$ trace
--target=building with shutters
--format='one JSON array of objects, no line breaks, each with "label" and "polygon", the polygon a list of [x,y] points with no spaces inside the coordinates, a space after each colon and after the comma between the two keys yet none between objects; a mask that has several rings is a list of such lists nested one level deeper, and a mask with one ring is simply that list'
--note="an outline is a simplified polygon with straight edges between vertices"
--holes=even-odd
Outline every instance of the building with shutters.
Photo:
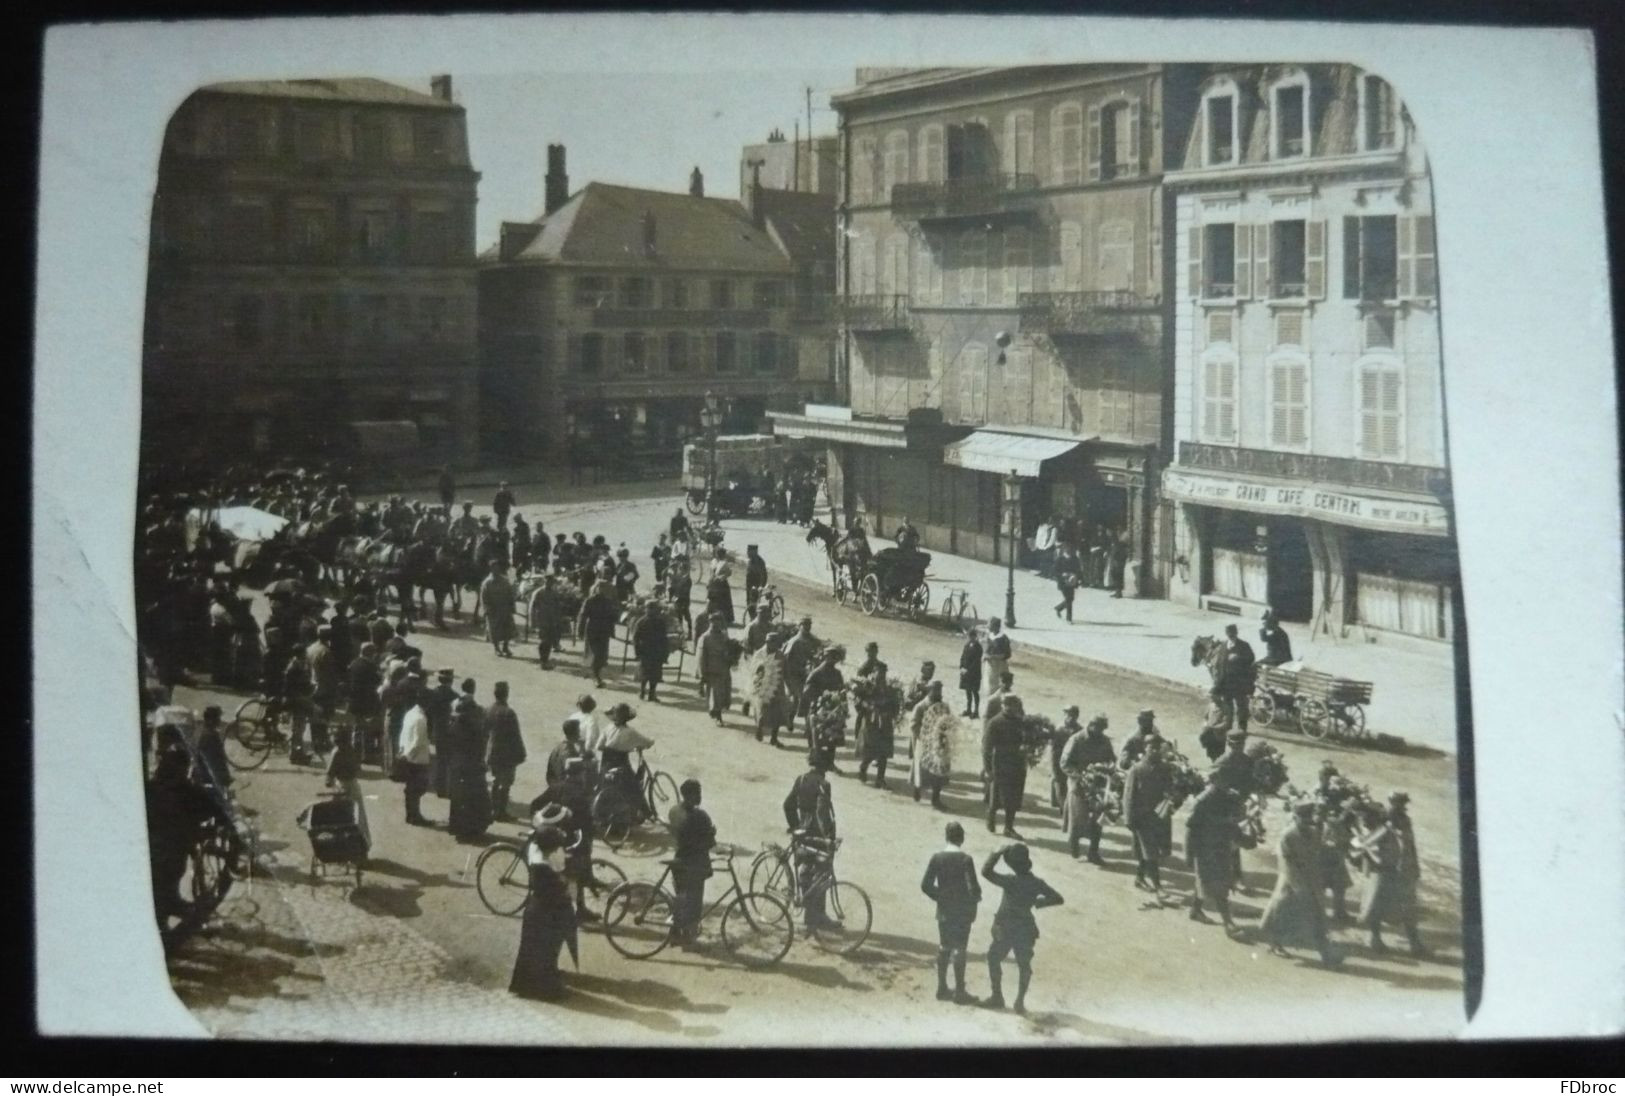
[{"label": "building with shutters", "polygon": [[1347,65],[1212,66],[1204,75],[1188,140],[1164,181],[1173,199],[1176,255],[1172,270],[1174,371],[1173,458],[1163,478],[1174,600],[1251,617],[1268,604],[1285,620],[1312,624],[1312,635],[1383,634],[1450,640],[1458,563],[1449,517],[1432,197],[1426,157],[1412,121],[1390,86],[1379,77]]},{"label": "building with shutters", "polygon": [[829,442],[832,497],[848,519],[861,517],[884,537],[907,515],[929,548],[991,561],[1006,561],[1014,543],[1003,527],[1000,481],[1014,471],[1022,480],[1022,522],[1027,536],[1046,515],[1080,538],[1128,536],[1140,593],[1160,593],[1157,507],[1172,370],[1165,285],[1172,248],[1162,176],[1167,159],[1180,154],[1194,109],[1196,73],[1193,68],[1135,63],[976,69],[860,69],[857,86],[834,96],[842,150],[841,321],[839,332],[843,407],[773,415],[777,432]]},{"label": "building with shutters", "polygon": [[499,243],[483,255],[479,274],[483,396],[489,451],[493,454],[600,465],[676,466],[685,442],[703,437],[700,414],[708,390],[724,403],[723,434],[760,431],[766,411],[827,398],[831,386],[829,294],[833,273],[834,206],[827,196],[758,191],[745,202],[707,196],[697,168],[686,194],[594,183],[569,193],[563,146],[550,146],[543,216],[529,223],[503,222]]},{"label": "building with shutters", "polygon": [[781,130],[775,130],[764,143],[743,146],[740,164],[740,200],[747,201],[755,179],[759,179],[761,185],[771,190],[821,194],[833,197],[838,191],[839,167],[839,146],[836,136],[811,136],[798,133],[788,141]]},{"label": "building with shutters", "polygon": [[415,434],[422,461],[471,458],[477,446],[474,213],[478,175],[469,164],[464,109],[453,101],[450,77],[434,77],[430,95],[374,79],[302,80],[216,84],[198,90],[175,112],[164,136],[153,212],[143,367],[143,439],[173,457],[177,448],[194,446],[218,461],[226,453],[275,457],[354,456],[380,435]]}]

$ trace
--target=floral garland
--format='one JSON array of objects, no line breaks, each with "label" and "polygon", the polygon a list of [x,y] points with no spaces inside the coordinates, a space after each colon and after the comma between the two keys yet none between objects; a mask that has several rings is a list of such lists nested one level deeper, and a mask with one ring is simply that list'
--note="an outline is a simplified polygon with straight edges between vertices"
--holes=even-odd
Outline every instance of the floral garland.
[{"label": "floral garland", "polygon": [[851,697],[858,711],[867,715],[896,716],[901,710],[903,699],[903,691],[901,687],[889,679],[883,682],[872,676],[865,676],[856,679],[850,686]]},{"label": "floral garland", "polygon": [[1186,799],[1201,793],[1207,784],[1206,777],[1195,769],[1183,754],[1170,746],[1165,751],[1166,764],[1170,767],[1168,793],[1156,809],[1160,817],[1169,818],[1182,806]]},{"label": "floral garland", "polygon": [[1122,815],[1123,773],[1115,764],[1098,762],[1085,767],[1078,779],[1089,798],[1092,813],[1096,814],[1101,822],[1120,822]]},{"label": "floral garland", "polygon": [[1277,796],[1283,787],[1288,786],[1289,776],[1284,758],[1274,746],[1262,740],[1251,740],[1245,748],[1245,753],[1252,761],[1252,785],[1255,791],[1268,796]]},{"label": "floral garland", "polygon": [[1030,768],[1036,767],[1047,760],[1055,732],[1055,724],[1050,718],[1037,714],[1026,714],[1023,719],[1022,748]]},{"label": "floral garland", "polygon": [[813,705],[810,714],[810,722],[815,743],[820,747],[834,747],[844,744],[849,716],[847,691],[843,689],[827,691],[819,696]]}]

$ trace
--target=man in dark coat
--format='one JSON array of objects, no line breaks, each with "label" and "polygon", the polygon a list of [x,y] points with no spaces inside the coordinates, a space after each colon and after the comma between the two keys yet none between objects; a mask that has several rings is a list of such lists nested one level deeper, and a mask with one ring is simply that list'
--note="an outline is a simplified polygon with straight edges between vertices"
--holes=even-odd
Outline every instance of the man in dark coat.
[{"label": "man in dark coat", "polygon": [[768,581],[768,568],[759,553],[758,545],[747,545],[747,556],[745,574],[746,615],[756,615],[757,604]]},{"label": "man in dark coat", "polygon": [[1412,824],[1408,814],[1408,794],[1399,791],[1391,796],[1386,814],[1373,803],[1364,809],[1364,830],[1357,842],[1365,872],[1359,923],[1370,931],[1370,949],[1379,953],[1388,950],[1380,934],[1383,923],[1399,923],[1406,933],[1411,953],[1419,957],[1429,954],[1419,935],[1417,887],[1420,877],[1420,863]]},{"label": "man in dark coat", "polygon": [[710,717],[717,723],[722,723],[722,715],[731,705],[731,686],[732,660],[730,652],[731,641],[727,633],[723,616],[719,613],[712,613],[710,626],[699,642],[697,656],[699,677],[708,694]]},{"label": "man in dark coat", "polygon": [[1155,725],[1155,717],[1153,709],[1142,709],[1137,715],[1137,730],[1125,742],[1122,749],[1120,765],[1125,771],[1129,769],[1154,745],[1159,745],[1164,741]]},{"label": "man in dark coat", "polygon": [[510,513],[513,509],[516,501],[513,493],[506,482],[501,482],[493,498],[492,506],[498,528],[505,528]]},{"label": "man in dark coat", "polygon": [[456,672],[451,668],[441,668],[437,674],[437,683],[430,691],[424,707],[429,719],[429,735],[434,754],[430,775],[430,784],[438,798],[449,798],[447,748],[452,708],[459,694],[453,687]]},{"label": "man in dark coat", "polygon": [[1232,933],[1238,929],[1232,920],[1228,898],[1236,879],[1234,868],[1242,801],[1235,791],[1210,776],[1208,786],[1195,799],[1185,821],[1185,850],[1195,887],[1189,918],[1194,921],[1208,922],[1203,910],[1204,901],[1220,913],[1226,931]]},{"label": "man in dark coat", "polygon": [[1278,666],[1293,660],[1292,649],[1289,636],[1279,623],[1273,610],[1266,608],[1263,612],[1260,633],[1260,637],[1266,648],[1266,655],[1258,661],[1261,665]]},{"label": "man in dark coat", "polygon": [[1086,835],[1089,840],[1088,862],[1099,866],[1104,865],[1099,853],[1099,845],[1102,834],[1101,818],[1098,805],[1092,801],[1083,785],[1084,771],[1094,764],[1116,765],[1116,753],[1109,738],[1105,733],[1109,722],[1104,714],[1097,714],[1085,728],[1072,735],[1062,749],[1060,767],[1068,782],[1063,807],[1062,825],[1067,835],[1070,854],[1076,858],[1080,841]]},{"label": "man in dark coat", "polygon": [[[782,805],[787,825],[793,834],[798,831],[812,838],[827,841],[834,839],[837,835],[831,790],[826,774],[833,762],[833,750],[815,749],[809,753],[809,768],[795,779]],[[826,919],[825,892],[820,891],[807,895],[804,914],[808,928],[821,924]],[[817,857],[808,850],[796,853],[795,869],[804,888],[810,880],[817,866]]]},{"label": "man in dark coat", "polygon": [[382,707],[379,690],[383,685],[375,647],[370,641],[361,644],[359,652],[347,668],[347,705],[355,724],[357,753],[364,761],[376,757],[382,731]]},{"label": "man in dark coat", "polygon": [[531,537],[531,559],[535,570],[544,572],[548,569],[553,548],[552,538],[546,532],[542,522],[538,520],[535,524]]},{"label": "man in dark coat", "polygon": [[599,582],[593,588],[591,593],[583,603],[578,618],[577,626],[586,646],[591,671],[597,687],[604,687],[603,672],[609,661],[609,648],[620,614],[620,606],[613,596],[607,583]]},{"label": "man in dark coat", "polygon": [[[937,999],[963,1004],[975,1002],[965,989],[966,954],[970,931],[982,895],[974,860],[962,850],[964,831],[959,822],[949,822],[945,828],[946,847],[930,856],[921,885],[922,892],[935,903],[939,935],[939,950],[937,956]],[[951,964],[954,976],[954,990],[950,993],[946,977]]]},{"label": "man in dark coat", "polygon": [[671,550],[667,533],[660,533],[656,545],[651,548],[650,555],[654,573],[654,579],[656,583],[664,583],[671,556]]},{"label": "man in dark coat", "polygon": [[839,651],[833,648],[825,648],[820,652],[817,667],[807,676],[802,693],[802,707],[805,713],[809,755],[822,747],[829,747],[831,751],[831,762],[833,766],[833,747],[839,743],[820,742],[815,735],[812,722],[813,712],[819,698],[826,693],[838,691],[846,685],[837,664],[839,660]]},{"label": "man in dark coat", "polygon": [[987,823],[989,833],[994,831],[997,814],[1002,810],[1004,815],[1003,836],[1021,840],[1014,828],[1014,819],[1023,802],[1028,761],[1023,748],[1025,716],[1022,699],[1012,694],[1005,697],[999,714],[988,723],[983,744],[983,773],[990,789]]},{"label": "man in dark coat", "polygon": [[651,601],[645,607],[632,628],[631,641],[640,669],[639,698],[658,703],[657,689],[662,680],[664,665],[669,655],[670,641],[666,618],[657,603]]},{"label": "man in dark coat", "polygon": [[716,843],[716,829],[708,813],[701,809],[702,791],[699,781],[688,778],[679,788],[680,802],[669,811],[668,823],[675,845],[672,855],[671,873],[674,892],[673,937],[685,951],[692,947],[697,938],[700,919],[703,912],[706,881],[712,873],[710,854]]},{"label": "man in dark coat", "polygon": [[817,654],[823,643],[812,634],[813,620],[809,617],[804,617],[799,621],[797,633],[785,645],[785,684],[791,711],[792,721],[804,711],[802,699],[807,676],[815,666]]},{"label": "man in dark coat", "polygon": [[581,724],[579,719],[572,717],[564,720],[562,726],[563,739],[550,751],[545,770],[545,781],[549,787],[564,780],[566,764],[573,758],[589,759],[589,752],[581,739]]},{"label": "man in dark coat", "polygon": [[1069,623],[1073,622],[1074,603],[1076,590],[1081,581],[1081,565],[1075,551],[1069,544],[1062,543],[1058,550],[1053,566],[1053,576],[1061,600],[1054,607],[1057,617],[1065,619]]},{"label": "man in dark coat", "polygon": [[539,662],[542,669],[551,670],[551,657],[564,635],[566,627],[562,598],[556,578],[550,575],[543,577],[543,585],[533,601],[534,613],[529,625],[537,636]]},{"label": "man in dark coat", "polygon": [[1163,758],[1163,750],[1160,745],[1145,750],[1128,771],[1124,780],[1122,815],[1132,837],[1137,863],[1135,886],[1151,890],[1161,897],[1160,860],[1168,855],[1171,842],[1171,819],[1160,809],[1171,788],[1170,775]]},{"label": "man in dark coat", "polygon": [[1307,943],[1317,949],[1325,966],[1336,966],[1340,961],[1327,937],[1321,895],[1319,839],[1314,823],[1315,805],[1311,801],[1295,805],[1293,821],[1283,832],[1277,848],[1278,875],[1274,890],[1260,922],[1260,934],[1268,942],[1271,955],[1287,956],[1286,945]]},{"label": "man in dark coat", "polygon": [[516,512],[513,517],[513,526],[510,542],[511,563],[517,573],[523,573],[529,569],[531,557],[531,530],[522,513]]},{"label": "man in dark coat", "polygon": [[1237,626],[1229,623],[1225,628],[1225,641],[1220,655],[1219,672],[1215,679],[1211,694],[1216,703],[1228,714],[1233,713],[1234,724],[1245,732],[1249,722],[1249,699],[1254,690],[1254,654],[1250,645],[1240,639]]},{"label": "man in dark coat", "polygon": [[491,774],[491,809],[494,818],[507,818],[510,792],[516,776],[517,767],[525,761],[527,756],[517,715],[508,704],[509,684],[500,680],[493,687],[493,702],[486,711],[488,738],[486,762]]},{"label": "man in dark coat", "polygon": [[692,611],[692,578],[689,568],[687,558],[683,557],[671,564],[667,586],[667,598],[683,622],[685,633],[692,639],[694,630]]},{"label": "man in dark coat", "polygon": [[640,576],[639,570],[631,560],[629,550],[623,547],[618,549],[616,553],[613,576],[613,585],[616,597],[624,605],[630,604],[636,593],[636,584]]},{"label": "man in dark coat", "polygon": [[444,752],[449,755],[446,763],[450,804],[447,830],[460,842],[475,842],[488,828],[492,820],[492,804],[486,769],[487,743],[484,709],[475,701],[476,682],[472,678],[462,681],[461,694],[454,702]]}]

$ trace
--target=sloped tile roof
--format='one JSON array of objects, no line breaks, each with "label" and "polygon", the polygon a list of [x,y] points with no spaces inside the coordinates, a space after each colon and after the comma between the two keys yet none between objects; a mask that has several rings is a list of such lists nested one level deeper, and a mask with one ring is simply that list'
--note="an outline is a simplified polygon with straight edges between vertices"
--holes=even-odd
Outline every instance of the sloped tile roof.
[{"label": "sloped tile roof", "polygon": [[764,188],[760,193],[761,207],[765,218],[793,262],[798,266],[819,263],[834,265],[836,254],[836,209],[834,195],[778,190]]},{"label": "sloped tile roof", "polygon": [[200,91],[220,94],[349,102],[420,106],[456,110],[463,109],[457,104],[428,94],[370,77],[331,79],[303,79],[279,81],[244,81],[220,83],[204,86]]}]

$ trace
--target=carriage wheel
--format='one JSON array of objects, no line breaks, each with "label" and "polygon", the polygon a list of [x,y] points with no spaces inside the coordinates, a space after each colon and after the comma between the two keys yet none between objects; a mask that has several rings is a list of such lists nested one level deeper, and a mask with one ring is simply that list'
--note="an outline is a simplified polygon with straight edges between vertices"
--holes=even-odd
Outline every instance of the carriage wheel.
[{"label": "carriage wheel", "polygon": [[912,593],[909,604],[910,616],[916,618],[928,614],[930,610],[930,603],[931,592],[927,582],[921,581]]},{"label": "carriage wheel", "polygon": [[881,607],[882,601],[879,580],[873,573],[864,577],[860,583],[858,590],[859,606],[866,615],[874,615]]},{"label": "carriage wheel", "polygon": [[845,606],[852,595],[850,588],[844,576],[837,578],[835,586],[835,597],[838,605]]},{"label": "carriage wheel", "polygon": [[1337,713],[1340,721],[1342,733],[1351,738],[1363,738],[1366,734],[1366,719],[1363,706],[1359,704],[1350,704],[1345,706]]},{"label": "carriage wheel", "polygon": [[1299,720],[1304,733],[1316,740],[1325,739],[1329,730],[1329,711],[1325,702],[1317,698],[1301,698],[1299,706]]},{"label": "carriage wheel", "polygon": [[689,513],[697,516],[705,514],[707,508],[705,495],[703,491],[688,490],[685,500],[685,507]]},{"label": "carriage wheel", "polygon": [[1273,696],[1267,693],[1253,695],[1251,699],[1251,718],[1261,726],[1269,726],[1274,722],[1277,712],[1276,704]]}]

